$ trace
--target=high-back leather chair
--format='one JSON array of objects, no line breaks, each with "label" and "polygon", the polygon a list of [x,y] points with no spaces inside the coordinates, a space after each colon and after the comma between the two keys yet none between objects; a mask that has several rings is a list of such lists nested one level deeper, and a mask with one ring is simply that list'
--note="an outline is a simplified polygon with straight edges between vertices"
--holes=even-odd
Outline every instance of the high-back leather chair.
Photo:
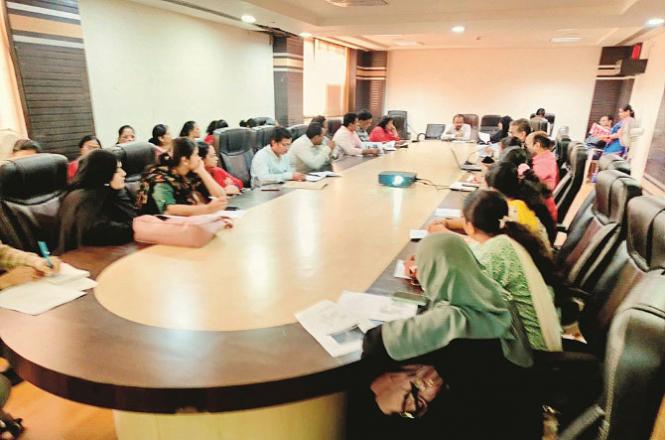
[{"label": "high-back leather chair", "polygon": [[546,121],[540,120],[532,119],[529,121],[532,132],[539,131],[544,131],[548,133],[549,135],[548,126],[548,121],[544,120]]},{"label": "high-back leather chair", "polygon": [[275,126],[265,125],[253,129],[255,136],[255,142],[253,147],[253,151],[255,152],[267,145],[270,144],[270,141],[274,135],[275,130]]},{"label": "high-back leather chair", "polygon": [[328,130],[327,133],[327,137],[332,138],[337,130],[340,128],[342,124],[342,120],[340,119],[334,118],[336,119],[328,119],[327,122],[327,126]]},{"label": "high-back leather chair", "polygon": [[255,117],[250,119],[253,119],[257,124],[257,126],[267,126],[265,125],[275,126],[276,122],[274,118],[262,116],[263,117]]},{"label": "high-back leather chair", "polygon": [[594,273],[598,273],[626,235],[626,217],[627,207],[630,200],[641,195],[642,191],[639,183],[629,176],[615,170],[608,170],[599,173],[597,180],[593,202],[589,211],[583,214],[578,213],[568,232],[566,240],[557,254],[557,265],[561,272],[566,275],[566,281],[568,285],[576,288],[583,292],[590,291]]},{"label": "high-back leather chair", "polygon": [[7,230],[3,226],[2,235],[2,241],[7,244],[19,249],[34,252],[39,252],[37,241],[45,241],[50,249],[56,249],[58,233],[57,226],[57,215],[61,201],[67,186],[67,170],[68,162],[66,156],[44,153],[9,161],[0,167],[0,194],[1,214],[4,218],[3,225],[12,228]]},{"label": "high-back leather chair", "polygon": [[557,163],[559,170],[559,176],[561,180],[568,172],[566,161],[567,162],[568,157],[568,148],[570,144],[571,140],[568,135],[562,135],[557,137],[556,142],[555,153],[557,157]]},{"label": "high-back leather chair", "polygon": [[387,112],[387,116],[393,118],[393,123],[399,135],[402,140],[406,140],[410,138],[408,131],[408,115],[407,111],[399,110],[391,110]]},{"label": "high-back leather chair", "polygon": [[218,151],[223,167],[230,173],[241,180],[245,187],[249,187],[251,182],[250,172],[252,159],[254,154],[253,149],[255,144],[254,133],[250,128],[231,128],[218,130],[214,132],[219,146]]},{"label": "high-back leather chair", "polygon": [[153,165],[156,161],[156,150],[154,145],[148,142],[137,141],[130,143],[117,145],[114,149],[115,154],[121,162],[123,170],[126,172],[125,182],[127,190],[131,198],[135,198],[137,192],[144,172],[148,166]]},{"label": "high-back leather chair", "polygon": [[665,276],[659,271],[649,273],[630,290],[631,302],[622,306],[614,317],[609,331],[604,366],[604,391],[599,403],[592,406],[573,423],[559,436],[559,440],[590,439],[615,440],[647,440],[651,438],[665,389],[665,319],[665,295],[663,291]]},{"label": "high-back leather chair", "polygon": [[553,195],[557,208],[558,214],[558,218],[562,220],[564,219],[580,188],[584,179],[584,174],[587,157],[587,151],[583,144],[576,142],[568,147],[568,156],[567,165],[568,171],[553,191]]},{"label": "high-back leather chair", "polygon": [[601,353],[605,346],[607,332],[613,317],[620,306],[631,303],[631,288],[650,272],[662,273],[665,269],[665,199],[651,196],[634,197],[628,205],[626,240],[622,241],[610,258],[606,260],[600,268],[600,274],[591,278],[589,285],[589,294],[580,318],[580,328],[591,350]]},{"label": "high-back leather chair", "polygon": [[299,124],[288,127],[288,129],[292,136],[292,140],[295,140],[302,136],[302,135],[306,133],[308,126],[308,124]]},{"label": "high-back leather chair", "polygon": [[598,162],[598,167],[599,171],[610,170],[617,170],[626,174],[630,175],[631,171],[630,164],[618,155],[612,154],[609,154],[601,156]]},{"label": "high-back leather chair", "polygon": [[480,131],[486,133],[493,134],[498,131],[498,124],[501,120],[501,115],[483,115],[480,121]]},{"label": "high-back leather chair", "polygon": [[555,114],[553,113],[546,113],[544,117],[546,118],[549,123],[549,129],[548,133],[551,137],[553,130],[555,119]]},{"label": "high-back leather chair", "polygon": [[479,123],[479,116],[476,114],[463,114],[465,124],[469,124],[471,128],[471,140],[478,140],[478,133],[480,124]]}]

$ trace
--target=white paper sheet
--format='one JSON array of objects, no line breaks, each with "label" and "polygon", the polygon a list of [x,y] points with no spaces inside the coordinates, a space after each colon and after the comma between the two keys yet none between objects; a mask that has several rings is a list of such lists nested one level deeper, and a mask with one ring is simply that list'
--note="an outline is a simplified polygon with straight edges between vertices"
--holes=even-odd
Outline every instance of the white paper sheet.
[{"label": "white paper sheet", "polygon": [[90,273],[87,271],[78,269],[66,263],[61,263],[60,272],[56,274],[43,278],[43,280],[51,284],[61,285],[68,282],[78,280],[89,277]]},{"label": "white paper sheet", "polygon": [[84,278],[72,281],[61,284],[60,287],[76,290],[83,291],[93,288],[97,286],[97,282],[89,278]]},{"label": "white paper sheet", "polygon": [[396,143],[395,141],[391,141],[383,144],[381,148],[385,151],[396,151],[396,146],[395,148]]},{"label": "white paper sheet", "polygon": [[322,178],[329,177],[341,177],[341,174],[331,171],[322,171],[318,172],[313,172],[306,174],[309,176],[317,176]]},{"label": "white paper sheet", "polygon": [[360,351],[362,348],[362,333],[358,327],[359,318],[354,314],[350,314],[338,304],[327,300],[319,302],[308,308],[295,314],[296,318],[300,323],[331,356],[336,357]]},{"label": "white paper sheet", "polygon": [[306,181],[309,182],[316,182],[321,180],[325,178],[324,176],[313,175],[307,174],[305,177]]},{"label": "white paper sheet", "polygon": [[364,319],[387,322],[399,319],[405,319],[416,315],[418,305],[395,301],[390,297],[382,295],[344,291],[338,301],[339,304],[349,315],[356,314]]},{"label": "white paper sheet", "polygon": [[86,293],[75,289],[65,287],[40,280],[4,289],[0,295],[0,307],[32,315],[38,315],[82,296]]},{"label": "white paper sheet", "polygon": [[394,277],[404,279],[410,279],[410,277],[406,275],[405,274],[405,261],[403,260],[397,260],[395,266],[394,273]]},{"label": "white paper sheet", "polygon": [[428,235],[428,231],[427,230],[413,229],[411,230],[410,231],[410,240],[419,240],[424,238]]},{"label": "white paper sheet", "polygon": [[435,212],[435,216],[437,217],[450,218],[458,218],[462,216],[461,211],[460,209],[441,208],[437,208]]}]

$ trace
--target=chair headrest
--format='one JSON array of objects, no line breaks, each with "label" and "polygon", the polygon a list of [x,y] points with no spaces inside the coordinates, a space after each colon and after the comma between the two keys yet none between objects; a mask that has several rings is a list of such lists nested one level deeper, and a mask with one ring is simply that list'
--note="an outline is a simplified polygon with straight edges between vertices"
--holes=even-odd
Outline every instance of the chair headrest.
[{"label": "chair headrest", "polygon": [[587,151],[584,145],[579,142],[570,142],[568,146],[568,160],[569,168],[572,174],[576,174],[579,172],[583,173],[586,162],[587,156]]},{"label": "chair headrest", "polygon": [[43,153],[11,160],[0,166],[0,198],[18,203],[35,204],[48,200],[64,191],[67,185],[67,171],[68,161],[64,155]]},{"label": "chair headrest", "polygon": [[653,196],[643,196],[632,199],[628,205],[628,220],[627,245],[629,253],[638,266],[644,271],[659,269],[665,269],[665,199]]},{"label": "chair headrest", "polygon": [[122,151],[121,158],[122,166],[128,176],[132,176],[142,174],[148,165],[154,164],[156,160],[155,146],[151,143],[140,141],[119,145],[116,147]]},{"label": "chair headrest", "polygon": [[226,128],[228,129],[216,130],[214,133],[219,136],[219,152],[232,155],[241,154],[252,149],[254,132],[248,128]]},{"label": "chair headrest", "polygon": [[256,122],[258,126],[272,125],[273,126],[275,125],[275,121],[274,118],[270,117],[263,116],[261,117],[257,117],[251,118]]},{"label": "chair headrest", "polygon": [[599,173],[597,177],[597,181],[595,189],[596,194],[593,207],[594,214],[605,224],[611,222],[624,224],[625,216],[628,202],[633,198],[642,195],[641,186],[637,181],[623,173],[615,170],[606,170]]}]

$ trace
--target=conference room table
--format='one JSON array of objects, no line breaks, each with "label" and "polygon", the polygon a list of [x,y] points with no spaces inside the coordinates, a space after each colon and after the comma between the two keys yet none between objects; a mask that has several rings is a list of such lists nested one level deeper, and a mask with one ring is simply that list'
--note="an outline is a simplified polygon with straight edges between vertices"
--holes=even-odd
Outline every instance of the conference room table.
[{"label": "conference room table", "polygon": [[0,333],[4,355],[22,378],[49,392],[71,400],[112,409],[119,439],[243,438],[300,439],[344,439],[346,392],[358,376],[360,352],[333,358],[297,322],[294,314],[322,300],[336,300],[344,290],[389,295],[397,291],[417,291],[407,280],[393,277],[394,260],[413,254],[416,244],[409,241],[409,230],[423,228],[438,207],[460,208],[465,193],[453,192],[419,182],[405,189],[378,185],[380,171],[410,171],[443,187],[464,176],[450,151],[454,148],[459,157],[466,157],[477,145],[426,141],[374,158],[351,157],[337,162],[334,167],[342,177],[326,178],[327,186],[320,190],[297,189],[274,191],[255,190],[230,200],[230,204],[247,210],[231,229],[221,231],[202,249],[132,244],[111,247],[83,248],[64,255],[63,260],[89,271],[98,283],[94,292],[36,317],[0,308]]}]

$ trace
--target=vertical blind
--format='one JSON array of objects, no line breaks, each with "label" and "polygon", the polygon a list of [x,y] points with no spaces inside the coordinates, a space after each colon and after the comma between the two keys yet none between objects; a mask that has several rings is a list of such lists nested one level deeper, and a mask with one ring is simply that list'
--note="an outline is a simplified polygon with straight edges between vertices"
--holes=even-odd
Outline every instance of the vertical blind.
[{"label": "vertical blind", "polygon": [[304,73],[303,84],[304,114],[309,117],[321,114],[332,116],[342,115],[345,111],[346,105],[346,100],[348,49],[344,47],[316,39],[307,39],[304,43]]}]

